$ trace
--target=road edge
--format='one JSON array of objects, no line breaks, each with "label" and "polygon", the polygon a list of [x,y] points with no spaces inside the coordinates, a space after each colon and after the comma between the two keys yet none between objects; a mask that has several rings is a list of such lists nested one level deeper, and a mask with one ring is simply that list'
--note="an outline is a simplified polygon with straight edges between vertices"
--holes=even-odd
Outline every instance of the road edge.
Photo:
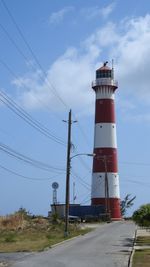
[{"label": "road edge", "polygon": [[128,263],[128,267],[132,267],[133,258],[135,250],[134,246],[135,248],[135,246],[137,234],[137,229],[136,227],[135,233],[133,237],[134,238],[133,242],[133,246],[129,257]]}]

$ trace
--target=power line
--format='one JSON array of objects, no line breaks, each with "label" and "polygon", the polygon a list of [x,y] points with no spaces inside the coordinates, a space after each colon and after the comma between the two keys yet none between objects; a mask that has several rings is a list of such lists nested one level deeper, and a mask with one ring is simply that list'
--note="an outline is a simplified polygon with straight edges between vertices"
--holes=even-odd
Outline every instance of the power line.
[{"label": "power line", "polygon": [[59,138],[50,133],[48,129],[39,122],[36,120],[22,108],[13,100],[7,95],[2,91],[0,91],[0,95],[2,98],[2,99],[0,98],[0,101],[4,103],[6,105],[19,116],[27,122],[32,126],[49,138],[56,142],[61,143],[63,145],[65,145],[65,143]]},{"label": "power line", "polygon": [[150,184],[148,183],[146,183],[134,180],[128,179],[124,181],[121,182],[127,183],[128,182],[141,185],[143,186],[150,187]]},{"label": "power line", "polygon": [[91,173],[91,169],[87,163],[85,162],[81,156],[79,156],[78,160],[80,160],[80,162],[82,165],[83,167],[84,165],[84,168],[89,170],[90,174]]},{"label": "power line", "polygon": [[[42,104],[42,107],[52,115],[56,117],[57,117],[57,118],[60,122],[62,119],[59,115],[54,112],[49,106],[45,105],[44,101],[43,101],[38,97],[36,96],[38,95],[34,95],[34,98],[37,99],[38,102]],[[10,66],[7,65],[5,61],[4,63],[4,60],[0,59],[0,62],[7,71],[17,80],[19,79],[12,69],[11,70]],[[25,87],[23,84],[23,88],[28,89],[26,85]]]},{"label": "power line", "polygon": [[57,177],[61,175],[61,173],[58,174],[50,178],[36,178],[30,177],[20,174],[19,173],[12,170],[1,165],[0,164],[0,168],[12,174],[17,176],[28,180],[32,180],[43,181],[50,180]]},{"label": "power line", "polygon": [[80,178],[72,174],[72,176],[76,182],[76,179],[78,179],[78,182],[85,188],[89,191],[90,191],[90,189],[87,185],[82,182]]},{"label": "power line", "polygon": [[61,172],[66,170],[62,169],[64,168],[55,167],[44,163],[40,161],[35,160],[16,151],[6,145],[2,143],[0,143],[0,149],[1,151],[6,153],[11,156],[16,158],[17,159],[29,164],[35,167],[39,168],[43,170],[54,172],[58,172],[57,173],[61,171]]},{"label": "power line", "polygon": [[[63,99],[59,94],[57,90],[53,85],[47,78],[47,74],[45,70],[44,70],[42,66],[30,45],[26,39],[21,28],[16,21],[10,10],[6,4],[4,0],[1,0],[2,3],[9,16],[16,28],[18,32],[25,44],[28,49],[29,50],[37,65],[42,71],[45,77],[45,80],[48,86],[53,93],[66,108],[68,109],[68,106]],[[87,136],[82,128],[80,124],[78,124],[80,130],[84,138],[89,147],[89,142],[87,138]],[[75,115],[74,116],[75,118]]]},{"label": "power line", "polygon": [[[29,60],[24,53],[20,48],[12,37],[3,25],[0,22],[0,26],[3,31],[9,40],[14,46],[18,52],[25,60],[25,61],[29,61]],[[55,112],[51,110],[53,109],[50,109],[50,107],[46,105],[45,107],[45,103],[40,99],[36,96],[36,98],[38,101],[38,102],[42,103],[42,106],[44,103],[44,108],[49,112],[52,114],[52,111],[54,116],[55,115],[56,118],[57,116],[57,119],[61,120],[61,118],[58,114],[54,113]],[[15,76],[15,79],[19,79],[18,78],[12,70],[3,60],[0,60],[1,64],[8,70],[6,71],[9,71],[14,78]],[[43,77],[39,72],[39,76],[42,82],[46,80],[43,79]]]},{"label": "power line", "polygon": [[80,204],[84,204],[90,201],[91,199],[91,194],[89,194],[85,197],[84,198],[80,203]]},{"label": "power line", "polygon": [[74,119],[78,121],[78,125],[79,129],[82,134],[82,136],[85,138],[83,138],[85,142],[88,146],[89,148],[89,141],[86,134],[81,125],[77,118],[76,114],[74,112],[73,115]]},{"label": "power line", "polygon": [[[45,77],[47,77],[47,75],[46,71],[43,68],[37,57],[33,51],[33,50],[27,41],[22,31],[20,26],[18,26],[18,24],[15,19],[5,2],[6,1],[1,0],[2,3],[8,14],[16,28],[19,34],[24,42],[26,46],[30,52],[35,61],[38,66],[42,71],[45,76]],[[47,78],[46,79],[46,81],[53,93],[60,101],[64,106],[68,108],[68,107],[62,98],[61,98],[56,89],[48,80]]]},{"label": "power line", "polygon": [[88,183],[84,181],[84,179],[79,176],[74,170],[71,170],[71,174],[74,178],[75,180],[76,178],[80,181],[80,185],[81,183],[86,189],[90,190],[90,186],[91,187]]},{"label": "power line", "polygon": [[28,59],[21,49],[19,47],[12,37],[11,36],[4,26],[0,23],[0,26],[2,30],[5,34],[9,40],[14,46],[21,56],[27,61],[28,61]]},{"label": "power line", "polygon": [[146,166],[150,166],[150,163],[136,162],[119,162],[119,164],[132,165],[137,165]]},{"label": "power line", "polygon": [[38,131],[48,138],[52,140],[61,145],[66,146],[66,144],[59,138],[49,132],[49,129],[48,129],[38,121],[35,119],[22,108],[13,100],[5,93],[1,90],[0,93],[0,101],[3,103],[11,110],[17,115],[21,118],[31,126]]}]

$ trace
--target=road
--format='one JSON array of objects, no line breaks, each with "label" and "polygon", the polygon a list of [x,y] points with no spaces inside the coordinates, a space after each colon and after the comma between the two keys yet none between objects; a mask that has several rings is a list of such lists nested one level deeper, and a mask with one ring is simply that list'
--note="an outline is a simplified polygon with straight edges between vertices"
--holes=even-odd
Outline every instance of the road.
[{"label": "road", "polygon": [[98,226],[95,230],[83,236],[81,236],[63,243],[44,252],[31,254],[23,258],[21,258],[11,266],[15,267],[128,267],[129,251],[131,250],[135,228],[135,225],[131,222],[114,222],[112,223]]}]

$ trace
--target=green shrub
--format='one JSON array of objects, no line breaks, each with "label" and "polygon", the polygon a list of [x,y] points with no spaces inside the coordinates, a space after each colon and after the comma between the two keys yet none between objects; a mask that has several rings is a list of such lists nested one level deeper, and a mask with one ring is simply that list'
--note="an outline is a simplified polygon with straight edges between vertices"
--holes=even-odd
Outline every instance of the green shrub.
[{"label": "green shrub", "polygon": [[10,242],[15,242],[16,241],[15,238],[15,233],[9,233],[5,238],[5,240],[4,241],[9,243]]},{"label": "green shrub", "polygon": [[143,205],[137,210],[133,213],[133,220],[134,220],[136,224],[140,225],[138,226],[150,227],[150,203]]}]

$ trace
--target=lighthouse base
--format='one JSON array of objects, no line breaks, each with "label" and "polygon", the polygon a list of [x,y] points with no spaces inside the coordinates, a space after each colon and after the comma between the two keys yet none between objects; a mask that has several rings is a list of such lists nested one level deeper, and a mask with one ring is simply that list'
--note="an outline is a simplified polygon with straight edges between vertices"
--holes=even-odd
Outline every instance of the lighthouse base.
[{"label": "lighthouse base", "polygon": [[[117,221],[122,220],[120,208],[120,199],[116,198],[109,198],[107,201],[109,209],[110,215],[112,221]],[[92,203],[90,204],[95,205],[100,205],[100,204],[104,206],[106,205],[106,199],[104,198],[92,198]]]}]

